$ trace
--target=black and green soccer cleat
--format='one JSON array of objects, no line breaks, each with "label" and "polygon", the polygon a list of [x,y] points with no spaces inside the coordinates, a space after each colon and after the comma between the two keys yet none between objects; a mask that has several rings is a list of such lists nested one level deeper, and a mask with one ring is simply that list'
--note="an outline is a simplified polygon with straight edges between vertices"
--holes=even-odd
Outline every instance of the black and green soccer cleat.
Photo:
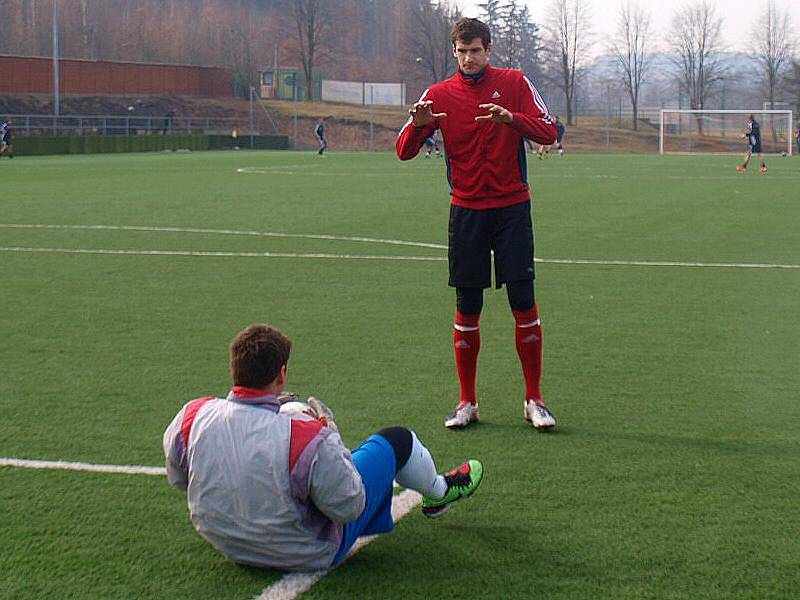
[{"label": "black and green soccer cleat", "polygon": [[443,514],[457,501],[470,496],[476,491],[482,481],[483,473],[483,465],[477,460],[470,460],[452,471],[443,475],[447,484],[447,491],[443,498],[437,500],[427,497],[423,497],[422,504],[422,513],[429,518],[436,518]]}]

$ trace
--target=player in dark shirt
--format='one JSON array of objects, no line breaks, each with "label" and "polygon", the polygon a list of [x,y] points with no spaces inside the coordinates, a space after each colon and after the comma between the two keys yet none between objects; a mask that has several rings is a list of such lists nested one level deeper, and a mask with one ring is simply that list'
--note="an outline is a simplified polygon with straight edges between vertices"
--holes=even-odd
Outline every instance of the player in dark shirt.
[{"label": "player in dark shirt", "polygon": [[558,116],[556,116],[557,142],[557,148],[560,156],[563,156],[565,150],[562,142],[565,131],[565,128],[563,124],[560,120]]},{"label": "player in dark shirt", "polygon": [[424,143],[426,150],[425,158],[430,159],[432,153],[434,150],[438,159],[442,156],[439,146],[437,138],[437,130],[431,135],[426,139]]},{"label": "player in dark shirt", "polygon": [[744,157],[744,163],[736,167],[738,171],[744,172],[748,165],[752,154],[757,153],[761,162],[760,173],[766,173],[767,169],[763,157],[761,146],[761,140],[760,127],[753,114],[751,114],[746,125],[746,130],[742,137],[746,138],[748,143],[748,147]]},{"label": "player in dark shirt", "polygon": [[796,140],[798,155],[800,155],[800,127],[798,127],[798,129],[796,133]]},{"label": "player in dark shirt", "polygon": [[11,128],[11,124],[12,122],[10,118],[5,118],[0,126],[0,156],[7,154],[11,160],[14,156],[12,142],[13,136]]},{"label": "player in dark shirt", "polygon": [[318,154],[322,156],[324,152],[327,147],[327,142],[324,136],[324,122],[323,118],[320,118],[315,129],[315,135],[318,140],[319,146]]},{"label": "player in dark shirt", "polygon": [[[564,155],[565,150],[562,141],[565,132],[565,128],[558,116],[555,116],[556,122],[555,122],[557,133],[556,146],[560,157]],[[553,145],[541,145],[537,152],[539,159],[547,158],[549,155],[550,149]]]}]

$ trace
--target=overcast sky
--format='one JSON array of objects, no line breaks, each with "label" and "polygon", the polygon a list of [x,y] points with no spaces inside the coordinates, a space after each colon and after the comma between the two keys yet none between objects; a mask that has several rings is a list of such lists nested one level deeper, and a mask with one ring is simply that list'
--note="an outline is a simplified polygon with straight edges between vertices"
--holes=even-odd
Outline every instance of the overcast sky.
[{"label": "overcast sky", "polygon": [[[726,49],[736,51],[746,51],[752,23],[756,21],[767,5],[767,0],[711,0],[719,15],[723,17],[722,34]],[[591,11],[596,53],[605,51],[605,40],[615,30],[620,6],[622,0],[588,0]],[[655,31],[654,41],[661,43],[669,27],[673,13],[681,6],[694,1],[684,2],[672,0],[638,0],[638,4],[651,13],[651,26]],[[780,12],[788,7],[796,37],[800,44],[800,0],[778,0],[776,3]],[[541,23],[545,20],[547,11],[552,4],[552,0],[522,0],[527,2],[535,21]],[[455,1],[463,7],[466,16],[477,17],[480,11],[477,7],[480,1],[465,0]]]}]

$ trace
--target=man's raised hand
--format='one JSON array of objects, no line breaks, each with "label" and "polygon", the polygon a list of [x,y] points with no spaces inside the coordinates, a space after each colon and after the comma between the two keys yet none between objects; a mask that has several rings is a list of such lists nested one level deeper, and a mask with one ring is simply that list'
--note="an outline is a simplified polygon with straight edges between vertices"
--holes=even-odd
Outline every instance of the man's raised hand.
[{"label": "man's raised hand", "polygon": [[488,110],[490,114],[476,116],[475,120],[479,122],[482,121],[488,121],[507,124],[513,122],[513,115],[510,111],[503,107],[492,103],[485,104],[480,104],[479,108]]},{"label": "man's raised hand", "polygon": [[415,127],[423,127],[432,124],[438,119],[446,117],[446,113],[433,113],[431,107],[433,102],[431,100],[417,101],[408,112],[412,118],[412,122]]}]

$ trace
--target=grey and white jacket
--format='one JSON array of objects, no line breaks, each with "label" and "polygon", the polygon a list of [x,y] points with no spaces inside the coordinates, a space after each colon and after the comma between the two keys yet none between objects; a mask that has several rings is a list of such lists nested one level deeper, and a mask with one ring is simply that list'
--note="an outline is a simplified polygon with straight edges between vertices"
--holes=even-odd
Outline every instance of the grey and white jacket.
[{"label": "grey and white jacket", "polygon": [[315,570],[329,567],[341,543],[343,525],[359,517],[365,506],[365,490],[350,453],[338,435],[307,414],[279,414],[280,404],[275,395],[235,386],[226,398],[205,397],[188,402],[177,414],[165,431],[163,441],[168,479],[173,486],[186,491],[192,523],[201,536],[232,560],[240,563],[289,570]]}]

